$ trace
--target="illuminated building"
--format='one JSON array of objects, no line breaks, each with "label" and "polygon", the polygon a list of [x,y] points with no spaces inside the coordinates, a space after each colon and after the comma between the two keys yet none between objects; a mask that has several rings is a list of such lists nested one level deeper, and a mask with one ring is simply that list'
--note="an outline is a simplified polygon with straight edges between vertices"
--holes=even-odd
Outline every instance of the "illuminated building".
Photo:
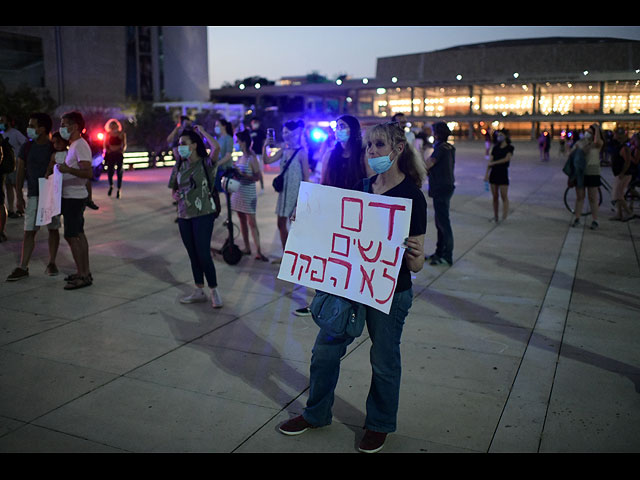
[{"label": "illuminated building", "polygon": [[260,90],[228,88],[211,91],[212,100],[253,105],[257,111],[278,108],[283,117],[333,118],[344,113],[356,115],[364,125],[377,123],[402,111],[415,126],[444,119],[456,128],[454,133],[461,138],[479,138],[483,126],[488,125],[509,129],[514,137],[535,138],[540,131],[546,130],[556,134],[563,130],[582,129],[595,121],[601,122],[606,129],[621,123],[631,130],[640,130],[640,42],[613,38],[554,38],[511,40],[460,46],[432,52],[377,58],[376,78],[362,79],[345,79],[339,84],[333,82],[295,85],[284,81],[279,85],[263,86]]}]

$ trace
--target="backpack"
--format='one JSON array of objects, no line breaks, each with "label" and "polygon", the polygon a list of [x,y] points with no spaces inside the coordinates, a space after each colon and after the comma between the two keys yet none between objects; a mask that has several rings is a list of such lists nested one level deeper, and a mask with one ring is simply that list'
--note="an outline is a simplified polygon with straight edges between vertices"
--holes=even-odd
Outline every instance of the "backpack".
[{"label": "backpack", "polygon": [[15,153],[12,146],[10,144],[8,138],[4,138],[0,144],[0,148],[2,148],[2,155],[0,158],[0,174],[9,174],[15,171],[16,165]]}]

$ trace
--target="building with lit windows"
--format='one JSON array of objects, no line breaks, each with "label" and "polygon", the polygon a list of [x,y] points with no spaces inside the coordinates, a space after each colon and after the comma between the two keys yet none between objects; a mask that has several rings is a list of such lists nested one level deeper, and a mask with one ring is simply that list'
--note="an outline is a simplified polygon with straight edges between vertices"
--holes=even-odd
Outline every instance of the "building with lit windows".
[{"label": "building with lit windows", "polygon": [[480,138],[485,127],[508,128],[514,138],[537,138],[540,131],[549,131],[554,135],[567,130],[582,130],[595,121],[602,123],[605,129],[612,129],[618,124],[634,131],[640,130],[640,42],[613,38],[561,38],[510,40],[461,46],[430,52],[378,58],[375,79],[346,79],[333,83],[305,84],[283,80],[272,86],[239,85],[234,88],[211,90],[212,100],[251,105],[257,113],[278,110],[283,118],[300,117],[310,120],[331,119],[345,113],[357,116],[366,127],[402,111],[415,128],[442,119],[454,126],[454,134],[459,138]]}]

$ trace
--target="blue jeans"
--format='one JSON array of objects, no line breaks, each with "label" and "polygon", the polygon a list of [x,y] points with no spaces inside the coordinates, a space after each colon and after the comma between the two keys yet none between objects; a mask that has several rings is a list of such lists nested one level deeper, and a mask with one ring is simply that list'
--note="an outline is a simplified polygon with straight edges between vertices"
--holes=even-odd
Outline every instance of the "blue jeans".
[{"label": "blue jeans", "polygon": [[[400,341],[405,319],[412,304],[413,294],[411,288],[402,292],[395,292],[389,315],[367,306],[367,314],[366,319],[367,327],[372,343],[370,351],[370,360],[372,368],[372,379],[366,403],[366,413],[365,428],[373,431],[389,433],[395,431],[396,425],[401,375]],[[310,390],[306,408],[302,416],[311,424],[318,427],[330,424],[332,420],[332,408],[334,401],[334,393],[338,380],[340,368],[340,360],[344,355],[349,344],[353,342],[354,338],[341,338],[331,337],[322,330],[318,334],[312,353],[310,372]]]},{"label": "blue jeans", "polygon": [[450,263],[452,263],[453,248],[454,244],[453,234],[450,222],[449,212],[450,208],[450,201],[453,194],[453,190],[447,194],[440,194],[432,197],[433,203],[435,223],[437,232],[437,238],[435,255],[445,260]]},{"label": "blue jeans", "polygon": [[208,287],[213,288],[217,287],[217,280],[215,268],[212,257],[210,244],[214,221],[214,214],[209,214],[188,219],[178,218],[178,225],[182,240],[190,259],[192,272],[195,283],[198,285],[204,284],[204,277],[206,276]]}]

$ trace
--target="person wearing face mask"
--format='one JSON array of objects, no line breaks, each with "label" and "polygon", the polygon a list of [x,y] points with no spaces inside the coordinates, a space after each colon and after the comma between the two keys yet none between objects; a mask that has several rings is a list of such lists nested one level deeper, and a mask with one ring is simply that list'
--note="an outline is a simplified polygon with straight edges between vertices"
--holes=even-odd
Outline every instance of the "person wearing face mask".
[{"label": "person wearing face mask", "polygon": [[[427,203],[421,188],[426,176],[424,163],[419,153],[408,143],[403,130],[394,122],[374,126],[368,130],[365,138],[367,162],[376,175],[362,181],[353,189],[363,191],[368,184],[368,192],[393,197],[412,199],[412,206],[409,236],[406,240],[402,263],[390,311],[385,314],[376,309],[366,306],[366,324],[371,341],[370,360],[372,367],[371,385],[366,402],[365,432],[358,447],[361,452],[374,453],[382,449],[388,434],[396,430],[401,374],[401,362],[400,341],[405,319],[411,307],[413,297],[411,273],[420,271],[424,264],[424,241],[427,219]],[[340,369],[340,360],[354,338],[334,338],[320,330],[316,339],[311,360],[309,397],[302,415],[289,419],[278,428],[284,435],[299,435],[309,429],[329,425],[332,420],[332,406]]]},{"label": "person wearing face mask", "polygon": [[[21,148],[27,139],[21,132],[14,127],[14,121],[12,117],[8,115],[0,115],[0,140],[8,141],[16,157]],[[18,218],[22,216],[24,212],[16,206],[14,211],[17,185],[16,180],[16,169],[15,171],[5,174],[4,183],[0,184],[0,188],[5,188],[6,192],[6,198],[7,216],[10,218]]]},{"label": "person wearing face mask", "polygon": [[[15,281],[29,277],[29,262],[35,246],[35,237],[40,227],[36,224],[39,190],[39,178],[46,176],[54,148],[50,138],[52,123],[51,117],[44,113],[34,113],[29,118],[27,134],[30,140],[24,143],[18,155],[17,170],[17,185],[23,186],[26,179],[27,187],[27,196],[26,209],[22,188],[16,188],[17,198],[16,202],[17,208],[25,211],[24,222],[24,232],[20,265],[7,277],[7,281]],[[48,231],[49,261],[46,268],[45,273],[52,276],[58,274],[56,263],[56,258],[60,240],[59,232],[60,224],[60,216],[56,215],[47,226]]]},{"label": "person wearing face mask", "polygon": [[[324,154],[322,161],[322,167],[321,184],[341,188],[350,189],[368,175],[365,166],[361,127],[357,118],[349,115],[343,115],[337,119],[335,128],[336,142],[334,148]],[[295,310],[294,314],[298,316],[310,316],[311,312],[308,306]]]},{"label": "person wearing face mask", "polygon": [[513,155],[514,149],[509,138],[508,131],[504,130],[496,131],[496,142],[492,149],[485,177],[485,182],[489,182],[491,189],[493,200],[493,210],[494,216],[492,220],[497,224],[499,221],[499,198],[503,203],[502,218],[503,222],[508,217],[509,205],[508,193],[509,179],[508,168]]},{"label": "person wearing face mask", "polygon": [[579,225],[584,203],[586,190],[591,211],[592,221],[590,227],[593,230],[599,228],[598,219],[598,189],[601,184],[600,177],[600,154],[604,146],[604,137],[598,124],[592,124],[584,133],[581,139],[576,142],[572,148],[572,150],[577,148],[581,149],[585,157],[585,165],[582,184],[576,184],[576,202],[574,212],[575,216],[571,224],[575,227]]},{"label": "person wearing face mask", "polygon": [[215,136],[220,147],[217,176],[216,181],[216,188],[221,191],[222,189],[221,183],[222,177],[228,169],[233,167],[233,154],[235,146],[234,143],[234,133],[232,124],[224,119],[219,119],[214,127],[215,131]]},{"label": "person wearing face mask", "polygon": [[61,119],[60,133],[61,137],[69,142],[69,148],[63,162],[57,165],[59,172],[63,174],[62,184],[61,214],[64,221],[64,237],[70,247],[77,272],[64,278],[67,282],[64,288],[68,290],[86,287],[92,285],[93,279],[90,271],[88,242],[84,230],[84,210],[88,199],[87,181],[93,177],[91,148],[82,135],[85,125],[83,115],[75,110],[64,114]]},{"label": "person wearing face mask", "polygon": [[[263,160],[265,164],[270,164],[280,160],[281,170],[288,164],[284,179],[284,188],[278,195],[276,208],[277,224],[283,249],[284,250],[288,236],[288,223],[296,208],[299,188],[302,181],[308,181],[310,173],[306,149],[302,145],[302,134],[305,122],[299,121],[289,121],[284,124],[282,133],[284,144],[278,151],[270,156],[267,152],[267,144],[263,144]],[[273,263],[279,263],[282,259],[278,259]]]},{"label": "person wearing face mask", "polygon": [[217,277],[210,246],[214,221],[219,215],[221,210],[218,192],[215,188],[214,183],[216,168],[220,147],[216,140],[203,131],[212,148],[208,154],[202,138],[198,133],[198,126],[193,129],[184,131],[179,139],[179,158],[172,171],[169,184],[178,207],[178,225],[181,238],[189,256],[195,288],[192,293],[179,299],[181,303],[207,302],[207,298],[204,292],[205,278],[211,293],[211,304],[213,308],[221,308],[223,304],[218,290]]}]

